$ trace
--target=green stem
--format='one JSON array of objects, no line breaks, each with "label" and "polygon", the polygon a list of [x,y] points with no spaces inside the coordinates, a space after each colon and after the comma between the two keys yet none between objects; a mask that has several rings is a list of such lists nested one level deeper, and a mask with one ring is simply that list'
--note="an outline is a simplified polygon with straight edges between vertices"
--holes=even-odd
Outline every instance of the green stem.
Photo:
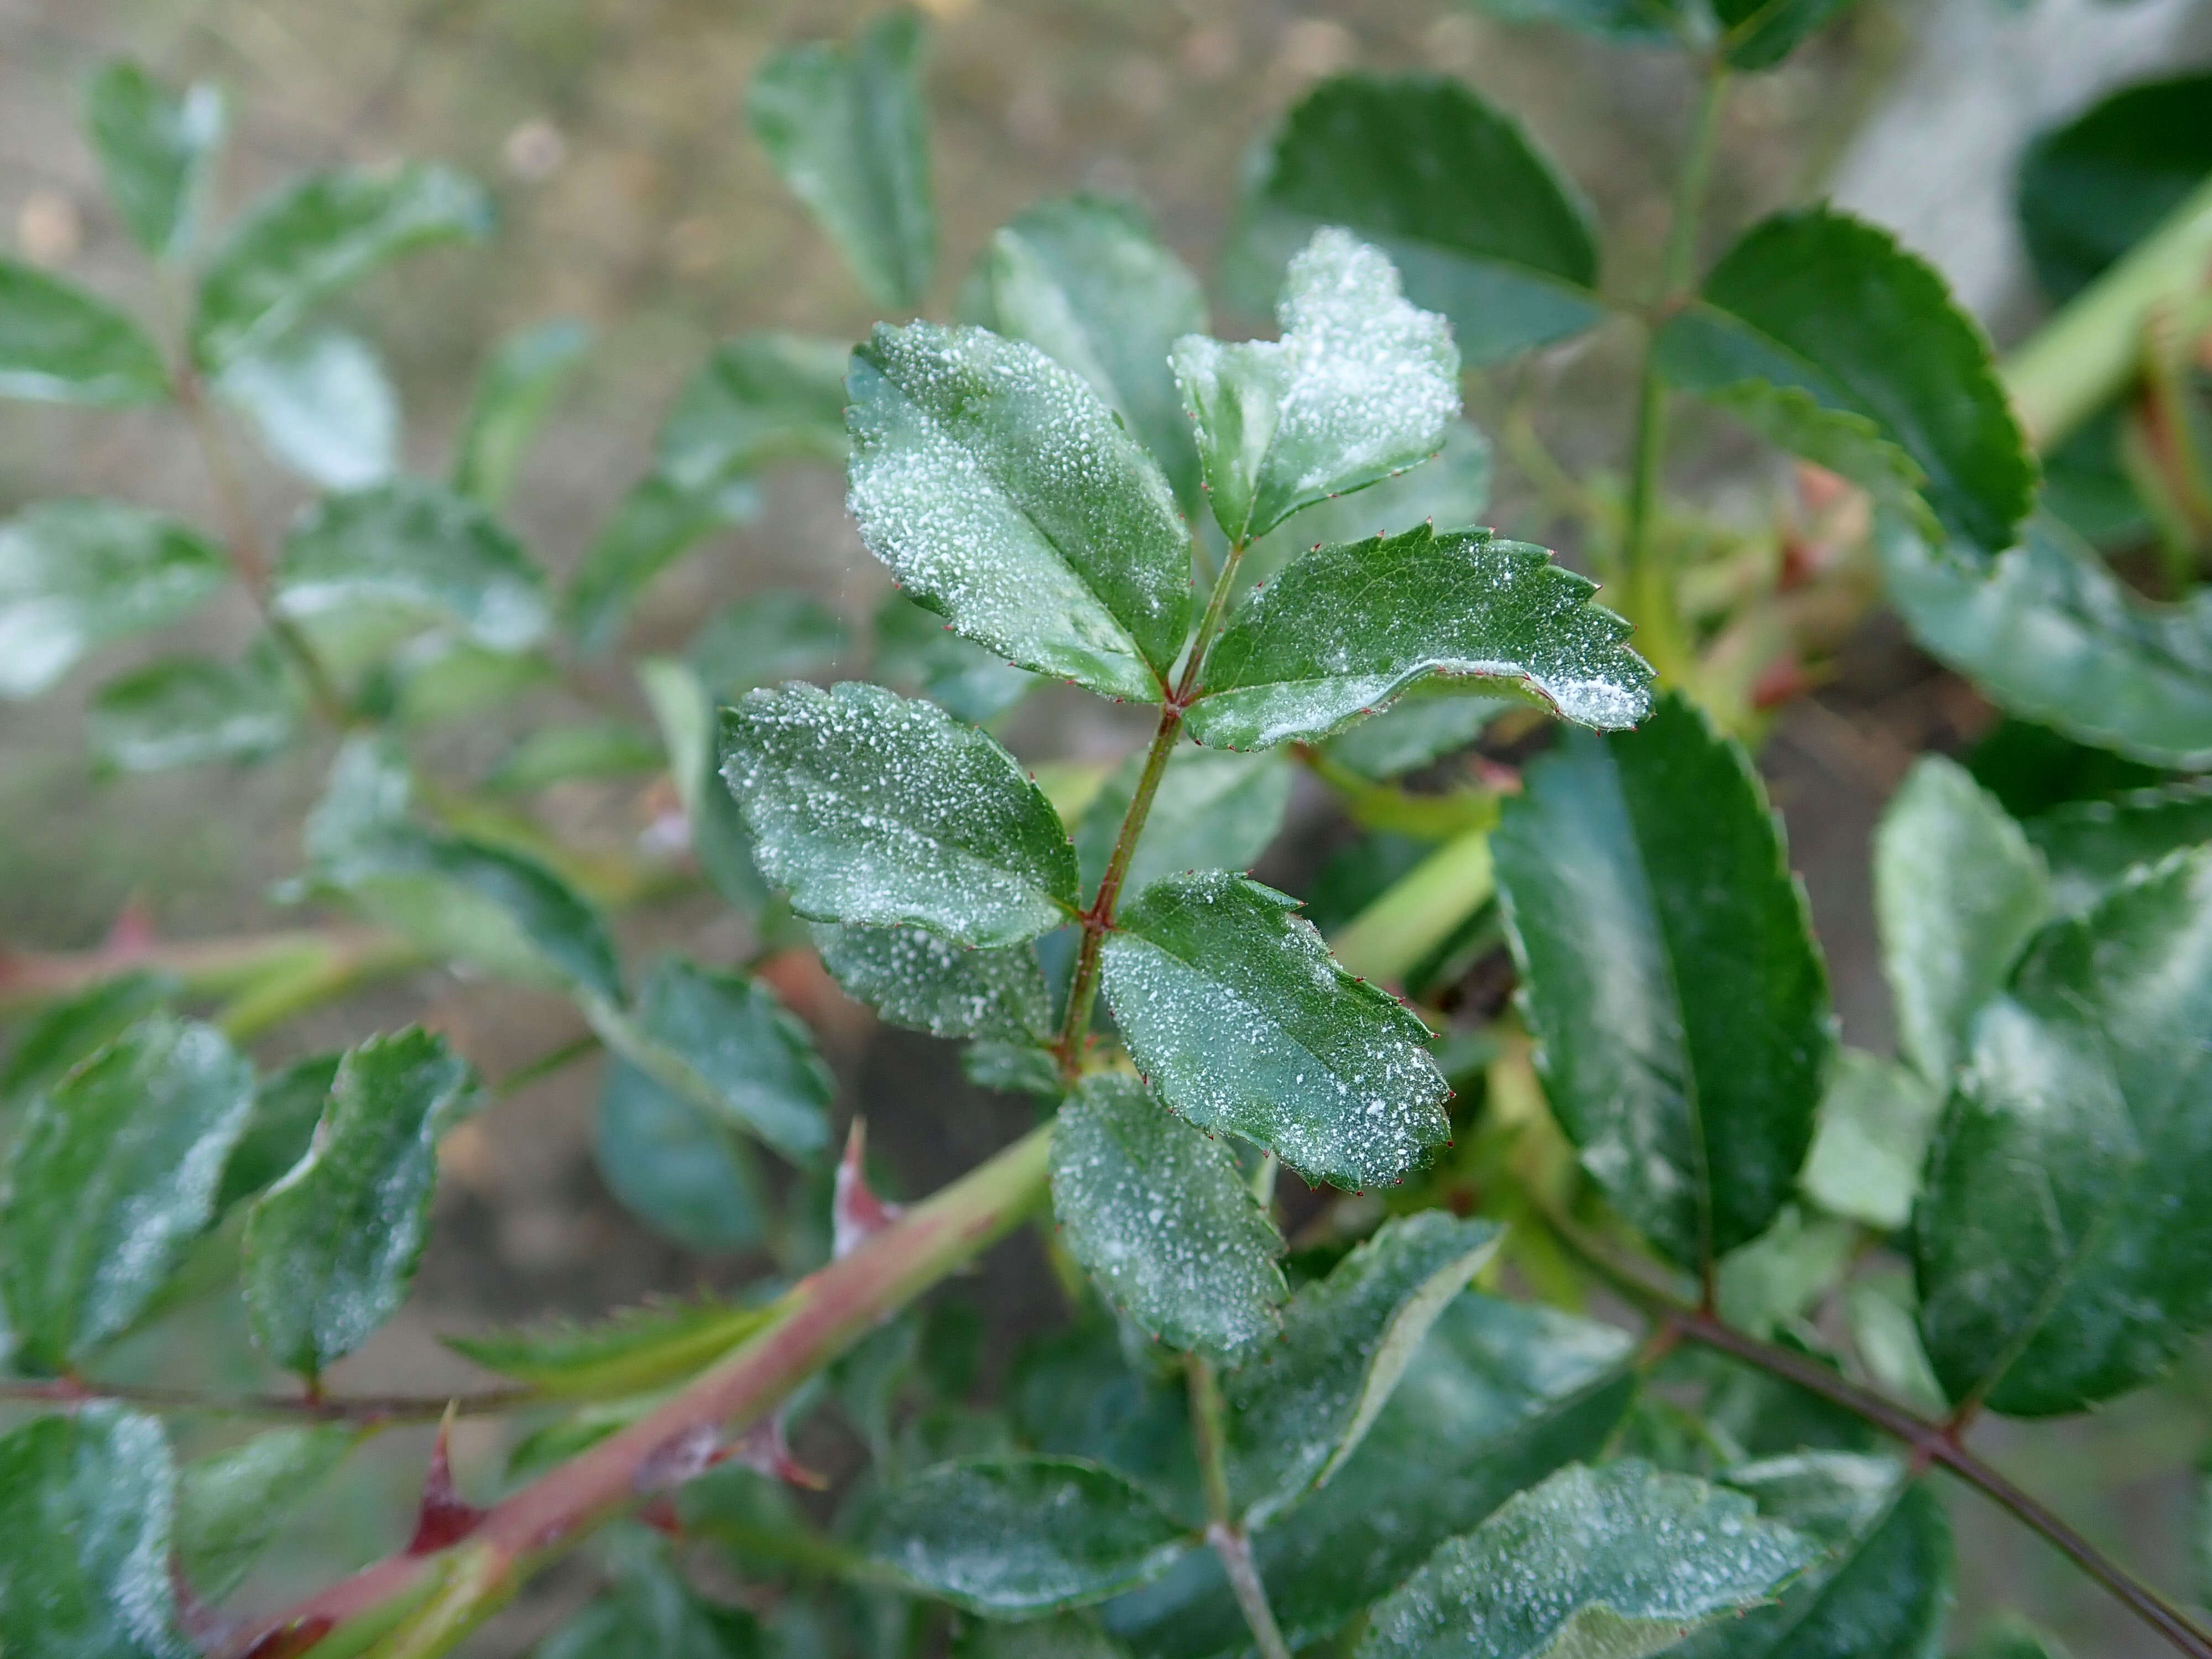
[{"label": "green stem", "polygon": [[1262,1659],[1291,1659],[1291,1651],[1277,1622],[1251,1552],[1249,1536],[1238,1523],[1227,1479],[1224,1410],[1215,1370],[1204,1357],[1194,1354],[1187,1358],[1188,1391],[1196,1453],[1209,1516],[1206,1539],[1219,1559]]},{"label": "green stem", "polygon": [[1330,942],[1340,965],[1359,978],[1384,982],[1399,982],[1496,892],[1489,825],[1468,831],[1438,848],[1358,914]]}]

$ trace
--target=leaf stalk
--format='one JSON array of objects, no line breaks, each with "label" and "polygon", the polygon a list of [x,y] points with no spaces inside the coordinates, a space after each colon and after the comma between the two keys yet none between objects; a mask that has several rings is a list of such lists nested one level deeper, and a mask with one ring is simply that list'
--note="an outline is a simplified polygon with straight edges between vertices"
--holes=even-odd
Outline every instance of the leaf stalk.
[{"label": "leaf stalk", "polygon": [[1197,1459],[1209,1515],[1206,1539],[1220,1562],[1262,1659],[1291,1659],[1291,1650],[1277,1622],[1251,1552],[1249,1539],[1237,1520],[1226,1474],[1224,1413],[1217,1376],[1212,1364],[1201,1355],[1193,1354],[1187,1358],[1188,1386]]}]

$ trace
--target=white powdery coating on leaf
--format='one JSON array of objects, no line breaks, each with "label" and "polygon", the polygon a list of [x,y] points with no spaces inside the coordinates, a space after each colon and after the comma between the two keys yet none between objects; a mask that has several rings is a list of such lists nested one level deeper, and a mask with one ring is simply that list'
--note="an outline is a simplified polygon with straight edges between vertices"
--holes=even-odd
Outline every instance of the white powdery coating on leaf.
[{"label": "white powdery coating on leaf", "polygon": [[980,1037],[1022,1042],[1045,1036],[1050,1024],[1049,997],[1036,954],[1027,947],[986,951],[968,950],[921,928],[842,927],[823,923],[812,933],[825,966],[846,993],[875,1008],[881,1018],[941,1037]]}]

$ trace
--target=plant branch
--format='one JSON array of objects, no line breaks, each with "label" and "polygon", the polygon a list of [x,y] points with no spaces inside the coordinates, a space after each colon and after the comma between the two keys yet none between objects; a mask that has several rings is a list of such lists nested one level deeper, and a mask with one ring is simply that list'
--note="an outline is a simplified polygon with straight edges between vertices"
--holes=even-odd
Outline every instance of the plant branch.
[{"label": "plant branch", "polygon": [[233,1396],[206,1395],[182,1389],[111,1383],[65,1376],[53,1380],[0,1381],[0,1401],[72,1405],[104,1401],[131,1405],[154,1412],[297,1419],[373,1426],[441,1420],[449,1412],[462,1416],[495,1414],[537,1403],[543,1398],[536,1389],[519,1387],[453,1396],[256,1395]]},{"label": "plant branch", "polygon": [[319,964],[349,963],[362,975],[369,971],[395,972],[426,959],[394,933],[365,926],[336,926],[205,939],[108,946],[76,952],[10,952],[0,949],[0,1012],[76,994],[118,974],[138,970],[169,973],[179,979],[188,992],[209,996],[242,996],[276,975],[313,972]]},{"label": "plant branch", "polygon": [[1238,1523],[1227,1479],[1223,1406],[1214,1368],[1202,1355],[1192,1354],[1186,1360],[1194,1444],[1209,1516],[1206,1540],[1220,1561],[1240,1608],[1251,1632],[1261,1659],[1291,1659],[1291,1650],[1280,1631],[1251,1553],[1249,1536]]}]

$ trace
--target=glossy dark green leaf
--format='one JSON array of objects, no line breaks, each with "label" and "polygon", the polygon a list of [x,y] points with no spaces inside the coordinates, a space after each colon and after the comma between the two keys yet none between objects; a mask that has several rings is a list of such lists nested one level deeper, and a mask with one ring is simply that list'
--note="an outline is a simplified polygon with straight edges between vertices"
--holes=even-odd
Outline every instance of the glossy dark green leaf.
[{"label": "glossy dark green leaf", "polygon": [[1175,341],[1207,327],[1203,289],[1180,259],[1160,243],[1143,208],[1130,201],[1085,193],[1041,203],[1024,211],[994,234],[963,294],[963,319],[1034,345],[1085,380],[1141,440],[1166,473],[1186,513],[1199,509],[1200,461],[1167,358]]},{"label": "glossy dark green leaf", "polygon": [[1973,1030],[1970,1058],[1930,1153],[1916,1240],[1923,1338],[1938,1379],[1954,1400],[1984,1390],[1993,1410],[2027,1417],[2070,1412],[2134,1387],[2159,1372],[2191,1337],[2212,1324],[2212,1229],[2204,1225],[2196,1200],[2212,1179],[2212,1115],[2204,1111],[2212,1066],[2212,849],[2175,856],[2118,888],[2085,916],[2053,924],[2033,945],[2008,994],[1984,1010]]},{"label": "glossy dark green leaf", "polygon": [[1243,588],[1271,580],[1291,560],[1319,546],[1373,540],[1426,522],[1440,531],[1476,527],[1488,507],[1492,466],[1490,443],[1473,424],[1462,419],[1448,424],[1441,449],[1432,459],[1371,487],[1316,502],[1252,544],[1243,559],[1236,580]]},{"label": "glossy dark green leaf", "polygon": [[324,1053],[304,1057],[258,1080],[250,1115],[225,1164],[216,1201],[217,1213],[264,1189],[288,1173],[308,1151],[343,1057],[342,1053]]},{"label": "glossy dark green leaf", "polygon": [[93,696],[87,714],[88,744],[100,764],[123,772],[155,772],[219,762],[252,762],[285,748],[297,731],[301,702],[272,642],[260,641],[234,663],[201,657],[163,658],[106,683]]},{"label": "glossy dark green leaf", "polygon": [[168,1568],[175,1476],[172,1455],[160,1424],[151,1416],[98,1402],[66,1414],[39,1417],[0,1438],[0,1650],[19,1659],[191,1659],[199,1650],[182,1632]]},{"label": "glossy dark green leaf", "polygon": [[[1289,803],[1291,769],[1285,757],[1186,748],[1176,750],[1162,776],[1122,888],[1134,893],[1170,875],[1206,870],[1247,871],[1275,840]],[[1073,834],[1080,866],[1080,891],[1094,892],[1104,872],[1142,770],[1144,757],[1136,754],[1109,777],[1086,806]]]},{"label": "glossy dark green leaf", "polygon": [[2054,303],[2068,301],[2124,255],[2212,173],[2212,135],[2202,114],[2212,97],[2212,76],[2202,72],[2141,82],[2122,88],[2064,125],[2040,135],[2030,144],[2020,165],[2016,198],[2021,226],[2038,279]]},{"label": "glossy dark green leaf", "polygon": [[1455,79],[1346,76],[1324,82],[1290,113],[1247,199],[1239,285],[1261,301],[1285,258],[1319,225],[1344,226],[1390,255],[1414,303],[1447,316],[1466,362],[1480,366],[1581,331],[1599,319],[1596,243],[1587,207],[1518,125]]},{"label": "glossy dark green leaf", "polygon": [[594,1129],[593,1152],[600,1175],[620,1203],[654,1231],[689,1249],[708,1253],[728,1252],[757,1243],[763,1237],[765,1216],[763,1188],[748,1140],[727,1119],[685,1093],[670,1088],[626,1060],[610,1060]]},{"label": "glossy dark green leaf", "polygon": [[1856,0],[1712,0],[1714,14],[1722,31],[1719,48],[1728,64],[1740,70],[1757,71],[1776,66],[1809,36],[1853,4]]},{"label": "glossy dark green leaf", "polygon": [[1731,1468],[1723,1476],[1727,1485],[1755,1498],[1763,1515],[1796,1529],[1828,1552],[1775,1605],[1708,1626],[1674,1651],[1686,1659],[1917,1659],[1942,1651],[1952,1601],[1954,1570],[1950,1529],[1941,1501],[1923,1483],[1905,1484],[1903,1468],[1889,1457],[1810,1451]]},{"label": "glossy dark green leaf", "polygon": [[1390,1221],[1334,1267],[1328,1278],[1303,1285],[1282,1309],[1283,1340],[1264,1346],[1222,1377],[1229,1480],[1233,1497],[1248,1525],[1258,1526],[1333,1478],[1352,1457],[1403,1378],[1433,1324],[1496,1251],[1501,1231],[1495,1224],[1428,1211]]},{"label": "glossy dark green leaf", "polygon": [[[1656,339],[1659,369],[1673,385],[1702,393],[1727,393],[1747,381],[1801,390],[1822,407],[1863,417],[1923,471],[1929,505],[1947,529],[1981,549],[2002,548],[2031,508],[2038,472],[1996,373],[1989,345],[1978,328],[1953,301],[1940,275],[1882,230],[1832,209],[1785,211],[1755,225],[1707,276],[1698,302],[1667,322]],[[1803,427],[1777,422],[1769,435],[1787,442]],[[1765,405],[1737,404],[1735,411],[1755,421]]]},{"label": "glossy dark green leaf", "polygon": [[[830,1138],[826,1112],[836,1086],[807,1030],[765,985],[740,973],[717,973],[674,957],[657,966],[641,993],[634,1018],[635,1027],[659,1053],[649,1060],[635,1053],[625,1057],[660,1075],[664,1085],[681,1083],[682,1091],[712,1107],[743,1132],[756,1136],[795,1162],[807,1162],[826,1150]],[[669,1079],[662,1065],[671,1059],[691,1075]]]},{"label": "glossy dark green leaf", "polygon": [[255,1337],[270,1357],[286,1369],[311,1376],[360,1346],[404,1301],[427,1237],[439,1139],[478,1103],[474,1073],[439,1037],[413,1030],[368,1040],[349,1050],[337,1070],[328,1102],[307,1157],[252,1205],[246,1224],[243,1284]]},{"label": "glossy dark green leaf", "polygon": [[1186,717],[1193,737],[1207,744],[1246,749],[1328,735],[1431,677],[1467,683],[1468,689],[1505,693],[1589,725],[1613,729],[1636,721],[1649,705],[1651,671],[1626,643],[1628,624],[1589,600],[1595,586],[1529,544],[1495,541],[1486,530],[1438,533],[1425,524],[1387,539],[1320,548],[1297,559],[1233,613],[1206,659],[1201,694]]},{"label": "glossy dark green leaf", "polygon": [[759,495],[752,484],[741,479],[697,489],[687,489],[656,471],[626,492],[592,543],[570,581],[566,601],[571,625],[587,651],[611,646],[631,606],[657,575],[701,542],[718,532],[750,520],[759,509]]},{"label": "glossy dark green leaf", "polygon": [[532,793],[568,781],[639,776],[660,772],[666,763],[663,746],[651,731],[622,721],[595,721],[538,727],[511,748],[484,781],[486,787],[504,792]]},{"label": "glossy dark green leaf", "polygon": [[850,633],[837,612],[814,596],[789,590],[770,589],[754,594],[717,613],[697,632],[687,653],[688,659],[716,702],[733,702],[748,689],[811,675],[842,659],[851,647]]},{"label": "glossy dark green leaf", "polygon": [[391,476],[398,465],[401,416],[398,399],[374,349],[353,335],[335,330],[297,331],[229,362],[217,384],[225,399],[246,416],[270,454],[304,477],[329,489],[361,489]]},{"label": "glossy dark green leaf", "polygon": [[928,288],[936,252],[937,229],[929,168],[927,122],[920,87],[923,26],[915,13],[889,12],[863,30],[848,47],[807,42],[774,52],[754,77],[746,103],[752,131],[786,184],[811,212],[872,297],[886,307],[911,310]]},{"label": "glossy dark green leaf", "polygon": [[2075,534],[2043,515],[2030,521],[2021,541],[1985,571],[1977,570],[1897,522],[1886,523],[1876,533],[1891,599],[1923,647],[1973,681],[1984,695],[2013,714],[2051,726],[2083,743],[2168,768],[2212,767],[2212,594],[2202,590],[2180,605],[2144,601],[2120,582]]},{"label": "glossy dark green leaf", "polygon": [[72,994],[51,1001],[17,1030],[0,1074],[0,1103],[15,1103],[57,1084],[73,1067],[143,1018],[169,1007],[180,994],[182,985],[171,974],[135,969],[96,982]]},{"label": "glossy dark green leaf", "polygon": [[588,1325],[562,1322],[445,1340],[446,1345],[489,1370],[533,1385],[549,1395],[610,1396],[647,1391],[691,1374],[742,1342],[775,1316],[772,1304],[742,1308],[711,1299],[653,1304],[623,1310]]},{"label": "glossy dark green leaf", "polygon": [[158,1016],[134,1026],[36,1097],[15,1131],[0,1207],[0,1293],[18,1367],[46,1373],[69,1368],[130,1326],[151,1302],[210,1218],[225,1160],[246,1121],[252,1101],[252,1069],[213,1028]]},{"label": "glossy dark green leaf", "polygon": [[819,923],[811,931],[823,964],[848,994],[873,1008],[887,1022],[945,1037],[975,1037],[1019,1043],[1035,1042],[1051,1034],[1051,1000],[1036,951],[1029,945],[999,950],[968,950],[920,928],[850,927]]},{"label": "glossy dark green leaf", "polygon": [[2050,869],[2051,907],[2063,914],[2079,914],[2090,908],[2131,869],[2150,864],[2178,848],[2212,842],[2212,786],[2194,781],[2127,793],[2113,799],[2070,801],[2022,826]]},{"label": "glossy dark green leaf", "polygon": [[27,264],[0,257],[0,397],[99,406],[115,406],[160,402],[170,396],[168,373],[157,348],[135,321],[105,301]]},{"label": "glossy dark green leaf", "polygon": [[659,658],[638,664],[638,677],[662,734],[671,775],[684,816],[693,853],[703,873],[722,897],[748,916],[758,919],[770,902],[770,890],[755,862],[752,835],[720,775],[715,711],[708,690],[696,673],[683,664]]},{"label": "glossy dark green leaf", "polygon": [[[1618,1329],[1544,1309],[1464,1292],[1448,1304],[1364,1441],[1329,1483],[1253,1536],[1255,1557],[1279,1621],[1294,1646],[1323,1639],[1401,1583],[1439,1543],[1476,1525],[1502,1501],[1568,1462],[1597,1455],[1630,1397],[1632,1340]],[[1158,1582],[1108,1604],[1106,1623],[1146,1659],[1203,1659],[1245,1649],[1250,1636],[1212,1555],[1192,1556]]]},{"label": "glossy dark green leaf", "polygon": [[99,161],[110,204],[141,249],[160,260],[185,251],[192,239],[199,200],[222,147],[227,121],[223,100],[217,88],[202,82],[175,93],[135,62],[118,58],[102,66],[86,87],[85,128]]},{"label": "glossy dark green leaf", "polygon": [[39,502],[0,525],[0,697],[25,697],[42,692],[59,680],[86,653],[100,644],[175,621],[204,604],[229,580],[228,562],[216,548],[185,525],[122,502],[88,499],[58,499]]},{"label": "glossy dark green leaf", "polygon": [[708,1601],[692,1588],[673,1558],[667,1540],[642,1528],[626,1526],[612,1530],[603,1547],[613,1581],[611,1592],[589,1603],[544,1641],[536,1650],[535,1659],[757,1659],[763,1650],[761,1633],[752,1615],[744,1608]]},{"label": "glossy dark green leaf", "polygon": [[983,725],[1010,708],[1043,682],[1040,677],[1016,666],[957,633],[942,618],[895,592],[888,595],[874,613],[872,677],[906,694],[927,697],[960,720]]},{"label": "glossy dark green leaf", "polygon": [[1340,228],[1327,228],[1290,261],[1277,311],[1282,338],[1227,344],[1195,334],[1177,340],[1170,361],[1195,435],[1206,489],[1215,519],[1233,544],[1265,534],[1303,507],[1373,484],[1418,465],[1437,453],[1459,410],[1459,358],[1445,319],[1404,300],[1397,271],[1385,256]]},{"label": "glossy dark green leaf", "polygon": [[279,337],[312,308],[398,256],[434,244],[487,234],[493,217],[489,198],[478,184],[442,166],[414,163],[384,172],[339,169],[308,175],[264,199],[226,239],[201,278],[190,330],[195,357],[203,368],[213,373]]},{"label": "glossy dark green leaf", "polygon": [[329,614],[339,620],[361,605],[388,609],[414,622],[451,623],[488,648],[512,653],[536,642],[546,630],[551,612],[543,576],[517,539],[478,504],[431,480],[403,479],[351,493],[327,495],[287,535],[276,571],[277,605],[287,614],[309,622]]},{"label": "glossy dark green leaf", "polygon": [[1122,908],[1103,947],[1102,987],[1137,1066],[1170,1107],[1204,1129],[1232,1133],[1268,1148],[1310,1177],[1358,1189],[1397,1182],[1449,1133],[1442,1103],[1449,1092],[1428,1056],[1425,1026],[1386,993],[1354,979],[1334,962],[1316,930],[1295,915],[1297,902],[1239,875],[1218,871],[1161,880]]},{"label": "glossy dark green leaf", "polygon": [[845,378],[850,349],[842,343],[775,332],[742,336],[720,345],[682,388],[657,439],[655,458],[659,473],[684,490],[707,490],[775,460],[800,458],[841,463],[847,454]]},{"label": "glossy dark green leaf", "polygon": [[1765,1602],[1819,1557],[1817,1547],[1798,1534],[1759,1517],[1749,1498],[1632,1459],[1591,1468],[1571,1467],[1505,1504],[1474,1532],[1442,1546],[1423,1567],[1376,1608],[1357,1651],[1359,1659],[1422,1659],[1450,1653],[1459,1659],[1637,1659],[1672,1647],[1691,1631]]},{"label": "glossy dark green leaf", "polygon": [[1539,1060],[1553,1111],[1615,1206],[1664,1252],[1687,1267],[1707,1263],[1765,1231],[1790,1194],[1809,1143],[1833,1040],[1826,986],[1802,892],[1789,871],[1781,831],[1747,755],[1684,699],[1668,696],[1636,732],[1601,740],[1574,731],[1527,773],[1524,794],[1508,802],[1492,845],[1507,928],[1522,975],[1522,1008],[1540,1044]]},{"label": "glossy dark green leaf", "polygon": [[228,1595],[245,1578],[254,1560],[291,1519],[289,1512],[311,1494],[362,1438],[362,1430],[341,1424],[269,1427],[234,1448],[189,1463],[179,1474],[174,1532],[179,1569],[197,1595],[212,1602]]},{"label": "glossy dark green leaf", "polygon": [[1981,1006],[2002,987],[2024,946],[2051,914],[2049,883],[2042,860],[2021,830],[1961,767],[1939,756],[1919,760],[1886,810],[1875,842],[1875,881],[1885,972],[1894,998],[1900,1051],[1940,1091],[1947,1091],[1953,1070],[1963,1057],[1968,1027]]},{"label": "glossy dark green leaf", "polygon": [[556,319],[521,330],[500,341],[480,372],[455,450],[453,478],[454,489],[496,511],[512,491],[535,435],[592,345],[589,326],[572,319]]},{"label": "glossy dark green leaf", "polygon": [[872,1553],[926,1592],[970,1611],[1001,1618],[1030,1615],[1098,1600],[1157,1575],[1197,1541],[1127,1480],[1099,1465],[1073,1458],[996,1458],[941,1464],[888,1492],[875,1518],[870,1540]]},{"label": "glossy dark green leaf", "polygon": [[900,330],[882,326],[854,354],[850,375],[851,507],[868,547],[891,568],[908,594],[977,641],[1022,665],[1073,680],[1105,695],[1154,701],[1184,643],[1190,608],[1190,544],[1165,476],[1085,380],[1031,346],[977,330],[918,323]]},{"label": "glossy dark green leaf", "polygon": [[1232,1151],[1168,1111],[1133,1079],[1103,1073],[1087,1080],[1058,1111],[1053,1139],[1051,1178],[1054,1210],[1064,1243],[1115,1307],[1149,1334],[1182,1351],[1230,1358],[1280,1330],[1277,1305],[1289,1294],[1278,1263],[1284,1241],[1249,1187]]},{"label": "glossy dark green leaf", "polygon": [[1076,857],[1048,801],[1010,754],[983,732],[956,722],[940,710],[866,684],[845,683],[826,693],[799,684],[752,693],[723,715],[723,775],[757,839],[760,868],[775,883],[790,889],[794,909],[814,919],[876,925],[919,924],[967,946],[1013,945],[1062,924],[1075,907]]},{"label": "glossy dark green leaf", "polygon": [[1859,1049],[1845,1048],[1839,1051],[1819,1109],[1819,1127],[1801,1177],[1804,1190],[1823,1210],[1887,1232],[1905,1226],[1919,1189],[1923,1156],[1946,1091],[1909,1069]]}]

